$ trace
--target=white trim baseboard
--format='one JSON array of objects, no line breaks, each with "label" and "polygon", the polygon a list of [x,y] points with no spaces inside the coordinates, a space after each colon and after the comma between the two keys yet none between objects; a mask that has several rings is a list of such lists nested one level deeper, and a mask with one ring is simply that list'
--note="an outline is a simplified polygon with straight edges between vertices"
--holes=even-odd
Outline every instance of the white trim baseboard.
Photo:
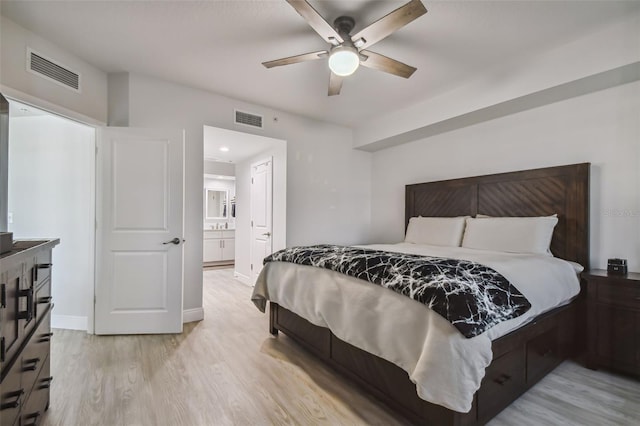
[{"label": "white trim baseboard", "polygon": [[204,311],[202,307],[198,308],[188,309],[183,310],[183,323],[193,322],[200,321],[204,319]]},{"label": "white trim baseboard", "polygon": [[78,330],[87,331],[88,319],[86,316],[77,316],[63,315],[51,314],[51,327],[54,328],[63,329]]},{"label": "white trim baseboard", "polygon": [[234,278],[246,285],[251,287],[255,286],[254,285],[251,281],[250,277],[249,277],[234,270]]}]

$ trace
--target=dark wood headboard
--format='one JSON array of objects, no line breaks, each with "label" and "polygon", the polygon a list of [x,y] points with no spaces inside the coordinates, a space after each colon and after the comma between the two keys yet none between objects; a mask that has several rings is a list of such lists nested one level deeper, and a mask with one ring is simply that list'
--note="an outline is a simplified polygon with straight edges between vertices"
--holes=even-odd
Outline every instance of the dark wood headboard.
[{"label": "dark wood headboard", "polygon": [[489,175],[407,185],[405,201],[406,227],[410,217],[419,216],[447,217],[482,214],[492,216],[542,216],[558,214],[558,222],[552,238],[551,251],[556,257],[577,262],[589,269],[589,187],[590,163],[578,164]]}]

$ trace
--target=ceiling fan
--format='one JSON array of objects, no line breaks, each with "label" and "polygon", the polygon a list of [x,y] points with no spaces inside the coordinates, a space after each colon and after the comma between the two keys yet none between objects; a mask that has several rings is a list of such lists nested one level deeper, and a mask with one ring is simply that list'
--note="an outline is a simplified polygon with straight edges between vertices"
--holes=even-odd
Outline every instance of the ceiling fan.
[{"label": "ceiling fan", "polygon": [[329,50],[317,51],[270,61],[262,63],[267,68],[286,65],[328,57],[328,62],[331,72],[328,92],[328,96],[339,95],[344,77],[351,75],[361,65],[402,77],[408,78],[415,72],[416,68],[366,49],[426,13],[426,9],[420,0],[412,0],[360,31],[354,35],[350,34],[355,26],[355,20],[348,16],[341,16],[335,19],[333,27],[305,0],[286,0],[327,43],[331,44]]}]

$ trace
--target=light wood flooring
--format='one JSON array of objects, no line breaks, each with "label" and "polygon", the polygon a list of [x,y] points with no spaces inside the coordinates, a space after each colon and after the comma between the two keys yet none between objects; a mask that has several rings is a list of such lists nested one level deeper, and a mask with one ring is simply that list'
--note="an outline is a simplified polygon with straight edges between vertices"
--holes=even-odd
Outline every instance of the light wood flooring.
[{"label": "light wood flooring", "polygon": [[[80,331],[56,330],[52,345],[52,374],[51,405],[43,420],[44,425],[80,426],[91,425],[309,425],[399,425],[407,422],[356,387],[340,377],[281,333],[277,339],[269,336],[267,315],[260,313],[249,300],[252,289],[233,279],[231,268],[204,271],[204,298],[205,320],[187,324],[182,335],[108,336],[92,336]],[[603,372],[588,370],[573,362],[565,362],[493,420],[491,426],[516,425],[637,425],[640,418],[640,381]]]}]

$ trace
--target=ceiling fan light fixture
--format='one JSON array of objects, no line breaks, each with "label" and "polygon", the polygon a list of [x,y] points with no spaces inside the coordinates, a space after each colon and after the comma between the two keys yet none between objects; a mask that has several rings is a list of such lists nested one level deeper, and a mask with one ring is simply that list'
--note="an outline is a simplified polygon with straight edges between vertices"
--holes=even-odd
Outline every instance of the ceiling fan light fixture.
[{"label": "ceiling fan light fixture", "polygon": [[357,49],[353,47],[344,45],[332,49],[329,57],[328,64],[331,71],[338,76],[348,76],[354,73],[359,66],[360,60]]}]

